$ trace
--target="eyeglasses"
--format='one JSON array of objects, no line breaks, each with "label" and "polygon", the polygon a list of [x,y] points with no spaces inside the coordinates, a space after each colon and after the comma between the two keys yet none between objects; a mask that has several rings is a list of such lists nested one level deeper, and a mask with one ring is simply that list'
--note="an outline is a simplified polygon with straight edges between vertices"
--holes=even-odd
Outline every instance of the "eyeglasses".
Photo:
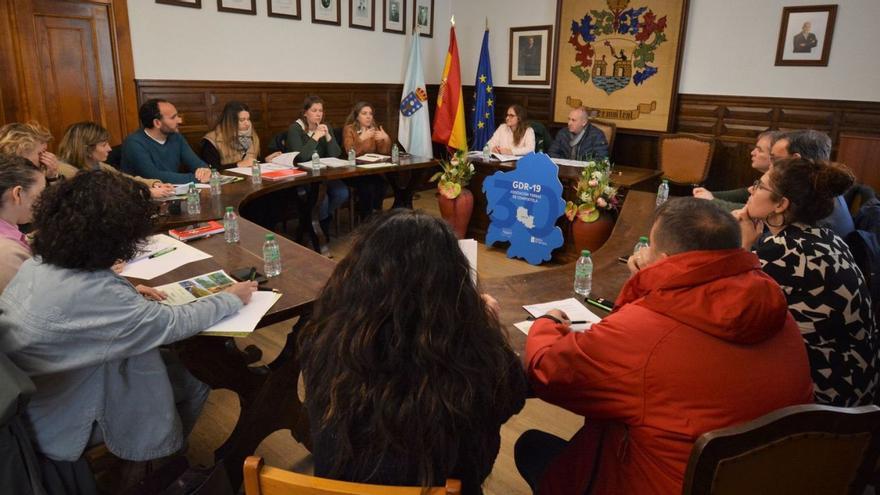
[{"label": "eyeglasses", "polygon": [[778,196],[784,196],[773,189],[766,186],[762,183],[760,179],[757,179],[752,185],[753,191],[764,190],[769,192]]}]

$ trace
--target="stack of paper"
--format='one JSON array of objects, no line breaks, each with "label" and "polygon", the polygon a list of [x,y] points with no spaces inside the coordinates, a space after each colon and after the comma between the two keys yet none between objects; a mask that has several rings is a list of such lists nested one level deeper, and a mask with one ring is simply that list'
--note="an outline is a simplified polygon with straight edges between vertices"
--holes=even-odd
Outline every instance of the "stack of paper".
[{"label": "stack of paper", "polygon": [[[231,336],[243,336],[253,332],[261,319],[268,311],[281,297],[280,293],[264,291],[258,291],[252,294],[251,301],[235,314],[227,317],[202,332],[203,335]],[[171,305],[180,305],[189,303],[204,297],[210,297],[224,290],[235,282],[225,271],[221,270],[209,273],[177,282],[156,287],[167,295],[163,303]]]},{"label": "stack of paper", "polygon": [[386,161],[391,158],[389,156],[380,154],[372,153],[368,153],[357,157],[357,160],[373,163],[375,162]]},{"label": "stack of paper", "polygon": [[[189,187],[189,183],[185,184],[174,184],[174,195],[186,195]],[[209,189],[210,185],[208,184],[196,183],[196,189]]]},{"label": "stack of paper", "polygon": [[581,168],[586,167],[588,162],[584,161],[580,161],[567,159],[555,158],[551,158],[551,161],[558,165],[568,166]]},{"label": "stack of paper", "polygon": [[[571,326],[572,331],[577,331],[581,332],[589,329],[592,324],[601,321],[600,317],[592,312],[585,306],[575,298],[566,299],[537,304],[522,306],[532,317],[536,318],[545,315],[550,309],[558,309],[562,311],[569,317],[570,321],[584,321],[587,323],[577,324]],[[516,327],[527,334],[533,321],[525,321],[514,324]]]},{"label": "stack of paper", "polygon": [[[261,174],[268,172],[282,170],[288,170],[294,168],[292,165],[287,165],[279,164],[272,162],[274,163],[265,163],[261,164]],[[237,167],[228,169],[224,172],[231,172],[247,176],[252,176],[252,167]]]},{"label": "stack of paper", "polygon": [[164,234],[158,234],[149,237],[148,242],[135,257],[132,261],[128,262],[121,273],[122,276],[149,280],[166,273],[186,264],[211,257],[211,255]]}]

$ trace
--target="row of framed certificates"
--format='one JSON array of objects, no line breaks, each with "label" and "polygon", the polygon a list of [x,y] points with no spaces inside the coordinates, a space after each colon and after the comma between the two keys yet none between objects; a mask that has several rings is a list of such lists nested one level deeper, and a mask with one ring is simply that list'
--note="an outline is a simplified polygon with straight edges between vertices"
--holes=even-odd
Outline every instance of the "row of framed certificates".
[{"label": "row of framed certificates", "polygon": [[[382,31],[391,33],[406,34],[407,0],[379,0],[383,5]],[[348,0],[349,27],[358,29],[375,30],[375,16],[377,0]],[[432,37],[434,20],[434,0],[412,0],[412,32],[418,31],[423,37]],[[313,23],[341,26],[341,0],[311,0],[311,19]],[[298,20],[302,19],[302,0],[266,0],[266,12],[269,17],[274,17]],[[253,15],[257,15],[257,0],[217,0],[218,11]],[[198,8],[202,8],[202,0],[154,0],[159,4]]]}]

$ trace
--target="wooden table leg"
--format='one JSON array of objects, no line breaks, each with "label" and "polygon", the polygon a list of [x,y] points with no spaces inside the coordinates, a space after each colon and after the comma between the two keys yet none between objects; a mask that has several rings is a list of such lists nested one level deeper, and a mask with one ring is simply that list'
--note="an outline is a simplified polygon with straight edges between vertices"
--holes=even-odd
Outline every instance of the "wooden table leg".
[{"label": "wooden table leg", "polygon": [[223,460],[233,487],[236,491],[242,482],[242,466],[245,458],[253,453],[260,443],[268,436],[277,430],[290,429],[294,439],[311,449],[311,440],[308,421],[298,391],[300,364],[296,356],[296,335],[308,319],[308,315],[302,315],[292,329],[278,358],[267,366],[251,367],[246,364],[253,358],[231,345],[233,339],[210,337],[197,337],[183,342],[180,351],[181,360],[195,376],[213,388],[228,388],[239,396],[241,411],[235,427],[229,437],[215,452],[215,462]]},{"label": "wooden table leg", "polygon": [[299,216],[299,224],[297,230],[296,237],[299,242],[306,242],[302,239],[307,237],[314,250],[325,256],[329,254],[329,249],[326,234],[320,226],[320,207],[326,195],[327,187],[324,181],[297,189],[297,208]]}]

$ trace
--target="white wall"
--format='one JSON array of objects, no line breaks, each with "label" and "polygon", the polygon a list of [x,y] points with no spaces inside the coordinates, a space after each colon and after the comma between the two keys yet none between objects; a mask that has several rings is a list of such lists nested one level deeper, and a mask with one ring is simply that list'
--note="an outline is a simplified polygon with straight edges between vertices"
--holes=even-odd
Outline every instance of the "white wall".
[{"label": "white wall", "polygon": [[[218,13],[215,1],[205,0],[201,10],[155,4],[153,0],[128,1],[136,77],[142,79],[163,79],[401,83],[411,37],[381,32],[382,0],[376,0],[377,31],[348,29],[348,1],[342,0],[342,27],[311,24],[310,0],[302,0],[303,20],[297,21],[266,17],[266,1],[257,1],[258,16]],[[880,0],[847,0],[838,2],[838,14],[828,67],[774,67],[775,51],[783,6],[821,3],[814,0],[691,0],[680,84],[681,93],[880,101],[880,62],[871,56],[873,24],[880,16]],[[448,44],[449,16],[454,13],[464,84],[473,84],[486,17],[489,21],[493,78],[496,86],[507,86],[509,27],[555,24],[556,0],[435,0],[434,38],[421,38],[426,82],[438,84]],[[407,0],[407,24],[411,26],[412,2]],[[254,47],[276,46],[276,51],[250,50]]]},{"label": "white wall", "polygon": [[[383,1],[376,0],[376,31],[367,31],[348,28],[348,0],[341,0],[341,27],[311,23],[311,0],[301,0],[301,21],[266,16],[267,1],[257,1],[257,16],[217,12],[217,1],[203,0],[201,9],[156,4],[154,0],[129,0],[128,5],[136,79],[167,79],[240,81],[401,83],[411,43],[412,1],[407,0],[407,35],[384,33],[382,29]],[[422,38],[422,60],[427,84],[439,82],[448,42],[450,0],[435,0],[434,38]]]}]

